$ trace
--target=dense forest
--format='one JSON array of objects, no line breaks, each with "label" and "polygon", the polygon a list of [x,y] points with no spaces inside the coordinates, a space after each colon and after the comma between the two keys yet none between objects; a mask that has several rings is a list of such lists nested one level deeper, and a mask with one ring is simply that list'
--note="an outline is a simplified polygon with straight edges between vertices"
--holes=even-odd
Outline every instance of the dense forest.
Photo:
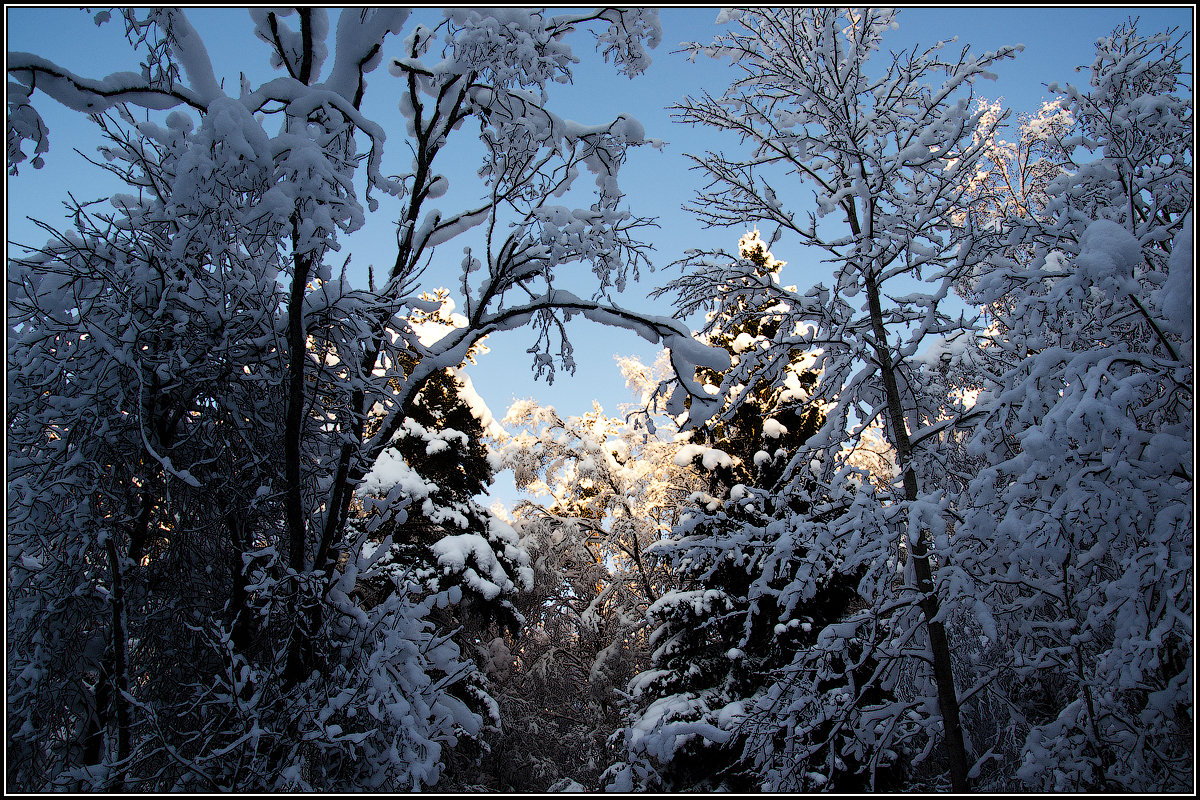
[{"label": "dense forest", "polygon": [[[631,149],[655,144],[631,116],[586,126],[556,114],[547,88],[572,82],[576,48],[596,47],[620,77],[645,73],[663,30],[651,9],[551,13],[513,8],[447,10],[428,26],[401,9],[251,9],[249,20],[275,73],[264,82],[223,83],[185,10],[142,8],[96,14],[96,25],[122,26],[142,71],[87,77],[32,53],[7,53],[9,174],[55,158],[40,104],[65,104],[100,143],[94,163],[124,186],[103,205],[68,199],[69,217],[40,223],[46,243],[7,258],[6,787],[9,791],[782,791],[1185,792],[1193,789],[1193,135],[1189,31],[1143,31],[1133,19],[1098,42],[1094,60],[1035,114],[1015,117],[973,88],[1019,49],[980,53],[953,43],[891,51],[896,11],[795,8],[722,11],[715,40],[690,45],[691,56],[731,62],[721,93],[667,99],[680,126],[721,132],[728,148],[689,156],[706,181],[689,211],[728,233],[728,248],[668,254],[677,271],[639,311],[614,298],[649,265],[649,199],[625,194],[618,179]],[[633,402],[621,413],[568,416],[530,399],[493,416],[463,371],[493,333],[529,328],[536,373],[569,367],[569,319],[630,330],[664,349],[657,362],[621,361]],[[358,279],[341,244],[376,214],[396,222],[387,268]],[[506,512],[485,507],[488,485],[505,469],[530,497]],[[478,157],[470,204],[451,205],[446,163]],[[407,128],[386,130],[362,109],[369,89],[399,103]],[[787,285],[786,259],[826,262],[833,277],[812,286]]]}]

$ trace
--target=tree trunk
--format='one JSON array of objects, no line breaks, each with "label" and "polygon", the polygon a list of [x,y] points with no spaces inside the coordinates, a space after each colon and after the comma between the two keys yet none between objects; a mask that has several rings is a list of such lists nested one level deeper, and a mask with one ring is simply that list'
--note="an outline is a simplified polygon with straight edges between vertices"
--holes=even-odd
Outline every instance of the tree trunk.
[{"label": "tree trunk", "polygon": [[232,614],[231,631],[233,647],[239,653],[245,655],[251,644],[253,611],[248,607],[249,596],[243,556],[249,546],[249,538],[246,533],[246,521],[238,516],[237,512],[232,508],[226,513],[226,521],[231,541],[230,556],[230,565],[232,586],[230,600],[230,609]]},{"label": "tree trunk", "polygon": [[[124,762],[129,756],[131,739],[129,709],[125,696],[129,690],[126,657],[126,636],[124,616],[124,591],[120,560],[114,539],[110,536],[106,542],[112,581],[111,593],[113,676],[115,683],[112,699],[117,727],[117,761]],[[124,775],[127,765],[123,765],[116,774],[115,789],[124,784]]]},{"label": "tree trunk", "polygon": [[[94,766],[102,763],[105,733],[110,717],[110,685],[112,678],[107,652],[101,662],[99,675],[93,695],[91,712],[88,719],[83,738],[84,745],[82,763],[88,766]],[[77,783],[76,792],[87,792],[90,788],[82,779]]]},{"label": "tree trunk", "polygon": [[303,411],[305,392],[306,333],[303,317],[303,306],[307,281],[311,266],[308,256],[297,255],[294,260],[294,271],[288,310],[288,393],[284,437],[285,469],[285,514],[289,539],[289,565],[298,573],[303,571],[306,534],[301,477],[301,441],[303,430]]},{"label": "tree trunk", "polygon": [[[307,356],[307,340],[303,311],[307,282],[312,269],[311,255],[297,254],[293,258],[294,267],[288,309],[288,392],[284,436],[285,476],[285,518],[289,541],[289,565],[296,575],[295,600],[292,605],[293,622],[284,675],[288,684],[294,684],[307,676],[312,660],[311,637],[313,633],[309,611],[305,606],[302,596],[302,579],[304,575],[307,530],[304,507],[301,461],[305,388],[305,363]],[[299,209],[293,219],[293,248],[299,243]]]},{"label": "tree trunk", "polygon": [[[959,704],[954,683],[951,658],[943,623],[936,620],[939,604],[933,585],[930,565],[923,532],[915,538],[909,536],[908,545],[921,598],[920,603],[927,626],[940,713],[943,719],[945,743],[953,791],[964,792],[968,790],[969,761],[961,729]],[[865,281],[875,344],[874,349],[884,383],[891,431],[898,463],[903,471],[903,483],[906,502],[918,500],[919,488],[912,464],[912,452],[883,319],[878,287],[873,274],[868,271]]]}]

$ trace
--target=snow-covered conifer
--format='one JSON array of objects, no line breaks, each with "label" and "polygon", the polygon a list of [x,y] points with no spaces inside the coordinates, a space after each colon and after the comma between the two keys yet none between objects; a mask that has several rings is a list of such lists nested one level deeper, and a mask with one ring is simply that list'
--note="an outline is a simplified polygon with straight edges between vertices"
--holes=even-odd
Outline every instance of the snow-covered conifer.
[{"label": "snow-covered conifer", "polygon": [[[772,681],[764,676],[791,665],[799,651],[814,649],[817,632],[845,616],[856,598],[856,576],[842,574],[804,539],[845,506],[820,489],[819,470],[807,465],[808,479],[794,482],[793,456],[825,423],[821,408],[811,401],[819,376],[808,367],[812,356],[798,347],[778,360],[780,374],[743,370],[743,354],[770,344],[784,320],[775,308],[744,309],[736,302],[714,314],[706,341],[728,349],[738,382],[718,416],[683,436],[675,461],[693,468],[704,490],[691,494],[670,537],[656,544],[649,554],[671,567],[679,587],[651,606],[653,658],[649,668],[632,683],[635,711],[619,740],[625,752],[609,776],[617,786],[626,781],[643,788],[762,789],[758,760],[747,745]],[[739,241],[739,254],[758,276],[776,276],[782,266],[754,230]],[[825,788],[844,789],[866,785],[855,766],[844,764],[827,772]],[[846,670],[859,675],[828,683],[827,690],[850,691],[870,668],[870,659]],[[727,374],[703,369],[698,377],[713,386],[728,385]],[[805,760],[810,768],[833,760],[836,746]]]},{"label": "snow-covered conifer", "polygon": [[[970,110],[970,86],[1016,49],[978,55],[940,43],[868,62],[881,49],[896,12],[870,10],[782,9],[725,11],[731,30],[708,44],[690,45],[695,56],[730,57],[737,76],[723,95],[688,98],[676,108],[677,120],[731,132],[743,141],[743,156],[709,152],[691,158],[712,180],[692,206],[703,222],[716,226],[760,225],[805,247],[792,260],[820,252],[833,267],[833,283],[799,291],[734,254],[695,251],[687,257],[688,274],[673,283],[681,312],[727,311],[735,325],[761,308],[777,308],[782,321],[768,343],[740,354],[740,365],[726,373],[717,396],[730,397],[747,372],[779,377],[795,349],[811,352],[820,375],[812,398],[823,405],[825,425],[793,455],[781,492],[798,492],[813,476],[836,498],[850,474],[839,452],[881,423],[898,470],[898,480],[877,496],[870,481],[858,479],[859,493],[819,528],[795,529],[813,561],[859,577],[857,589],[866,606],[815,633],[817,647],[800,653],[794,665],[776,670],[768,701],[744,712],[761,785],[777,789],[808,787],[828,776],[800,768],[818,751],[841,749],[870,773],[904,750],[934,776],[946,773],[955,789],[965,789],[974,759],[963,738],[950,637],[957,636],[949,492],[961,483],[942,446],[966,405],[925,382],[918,357],[933,342],[952,342],[973,331],[974,321],[947,307],[952,288],[979,258],[955,221],[966,176],[973,175],[988,135],[976,136],[986,115]],[[824,680],[844,680],[869,657],[875,664],[865,682],[835,697],[823,692]],[[817,576],[800,574],[792,585],[801,597],[812,597]],[[825,734],[828,722],[846,737],[836,743]],[[812,198],[811,210],[794,205],[801,197]],[[937,748],[937,764],[925,758]]]}]

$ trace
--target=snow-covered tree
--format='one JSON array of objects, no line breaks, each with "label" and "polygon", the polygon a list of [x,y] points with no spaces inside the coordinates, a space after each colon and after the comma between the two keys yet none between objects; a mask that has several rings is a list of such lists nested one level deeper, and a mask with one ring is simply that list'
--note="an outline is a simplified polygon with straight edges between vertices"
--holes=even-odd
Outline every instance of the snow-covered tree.
[{"label": "snow-covered tree", "polygon": [[988,137],[974,175],[968,176],[968,198],[964,201],[977,228],[1007,217],[1043,217],[1049,202],[1047,191],[1050,183],[1061,176],[1070,160],[1065,144],[1073,121],[1060,99],[1043,103],[1037,114],[1019,114],[1017,140],[1012,142],[1002,138],[1004,110],[1001,102],[980,99],[976,107],[986,113],[975,138]]},{"label": "snow-covered tree", "polygon": [[[9,374],[8,636],[10,741],[24,757],[10,761],[10,787],[42,788],[57,778],[105,784],[127,773],[139,720],[128,691],[143,703],[173,697],[205,671],[222,668],[195,628],[211,622],[227,629],[242,651],[251,650],[254,635],[241,556],[272,530],[281,508],[269,489],[282,453],[275,435],[280,429],[283,369],[275,323],[279,263],[268,236],[239,224],[239,197],[262,191],[261,162],[205,163],[205,147],[187,150],[181,118],[150,136],[122,130],[114,116],[96,118],[105,137],[104,165],[142,195],[118,197],[114,214],[75,204],[75,229],[57,232],[46,247],[9,265],[9,364],[22,366]],[[199,211],[174,200],[169,186],[206,170],[212,205]],[[222,249],[197,253],[196,241],[223,241]],[[195,135],[215,148],[210,129]]]},{"label": "snow-covered tree", "polygon": [[992,747],[999,764],[989,775],[995,786],[1018,785],[1036,790],[1180,791],[1191,785],[1193,764],[1193,483],[1192,246],[1193,120],[1181,41],[1176,31],[1144,36],[1131,22],[1099,41],[1088,87],[1053,86],[1075,125],[1058,135],[1073,161],[1047,188],[1045,210],[1032,217],[1010,213],[1001,219],[1002,248],[975,284],[996,321],[979,359],[995,371],[979,401],[988,411],[970,447],[986,464],[965,493],[960,567],[975,580],[985,609],[987,648],[978,676],[986,699],[1005,709]]},{"label": "snow-covered tree", "polygon": [[[477,500],[494,478],[494,465],[487,452],[486,437],[496,423],[465,372],[450,367],[427,377],[406,408],[406,419],[381,457],[373,477],[359,488],[360,514],[350,523],[367,531],[373,543],[390,537],[390,551],[380,557],[380,565],[397,562],[407,570],[421,565],[430,570],[431,588],[445,589],[457,583],[465,595],[460,614],[495,619],[513,628],[519,623],[510,600],[526,560],[510,542],[500,541],[509,535],[503,526],[494,526],[490,512]],[[444,289],[421,297],[441,305],[433,312],[415,311],[409,320],[423,342],[433,342],[462,323],[461,317],[452,313],[453,304]],[[412,354],[401,354],[400,369],[409,373],[418,361]],[[370,434],[380,423],[383,410],[377,408],[366,429]],[[362,587],[366,594],[391,591],[386,580],[377,587]],[[394,391],[402,391],[404,377],[390,378]],[[467,353],[473,363],[476,350]],[[466,552],[462,559],[452,553]],[[388,496],[400,486],[397,496]]]},{"label": "snow-covered tree", "polygon": [[[662,438],[670,421],[662,420],[657,436],[633,422],[606,416],[599,407],[581,417],[561,418],[553,408],[522,400],[510,407],[498,452],[500,464],[513,469],[517,485],[533,493],[535,499],[518,505],[514,523],[531,558],[534,589],[515,600],[526,621],[518,635],[503,645],[508,660],[496,694],[505,724],[502,735],[489,738],[502,789],[513,788],[516,777],[543,788],[563,779],[594,787],[609,758],[605,741],[620,722],[628,679],[648,665],[646,609],[674,584],[664,565],[647,557],[645,551],[677,522],[688,495],[702,486],[697,477],[675,461],[678,443]],[[628,358],[621,365],[633,382],[646,367]]]},{"label": "snow-covered tree", "polygon": [[[778,377],[796,349],[812,353],[820,376],[812,395],[826,413],[824,426],[795,453],[780,491],[799,493],[814,476],[836,498],[847,476],[844,460],[828,456],[811,472],[816,453],[834,454],[881,422],[898,470],[898,479],[880,497],[861,479],[858,497],[827,520],[796,520],[791,529],[812,562],[858,578],[856,590],[865,606],[814,633],[815,646],[775,673],[765,702],[743,711],[762,786],[778,789],[806,787],[826,777],[803,768],[822,749],[872,771],[904,749],[935,776],[948,773],[952,787],[962,791],[977,757],[963,740],[951,642],[963,611],[956,599],[949,490],[956,488],[953,466],[943,458],[945,434],[965,410],[964,404],[926,386],[917,356],[936,342],[954,352],[976,324],[948,306],[952,288],[978,258],[965,231],[954,224],[967,177],[973,175],[989,132],[976,136],[985,114],[971,111],[971,84],[1015,49],[975,56],[966,48],[947,53],[944,43],[869,62],[897,17],[890,11],[797,8],[722,12],[733,30],[710,43],[689,45],[693,54],[730,58],[738,76],[722,95],[688,98],[675,109],[679,121],[730,131],[744,144],[744,156],[710,153],[692,158],[711,180],[693,207],[704,223],[720,227],[758,224],[795,239],[803,253],[821,252],[833,270],[832,284],[796,292],[733,253],[692,252],[687,259],[690,272],[674,283],[681,312],[726,311],[735,325],[769,307],[783,319],[768,343],[744,352],[737,368],[726,373],[719,395],[746,384],[743,372]],[[813,596],[817,575],[802,572],[791,585],[799,596]],[[813,210],[794,207],[801,187],[812,189]],[[851,682],[855,690],[827,693],[823,688],[827,681]],[[874,661],[863,682],[852,681],[853,670]]]},{"label": "snow-covered tree", "polygon": [[[766,698],[772,672],[791,665],[798,651],[813,648],[816,631],[844,617],[856,602],[856,576],[841,574],[828,563],[810,559],[810,548],[803,538],[818,523],[844,510],[850,495],[842,492],[841,502],[822,490],[809,464],[809,479],[781,492],[780,486],[798,449],[824,425],[820,407],[811,401],[818,375],[806,367],[812,356],[798,348],[779,362],[783,376],[741,372],[742,354],[770,344],[784,318],[770,308],[759,308],[752,317],[735,304],[716,313],[705,341],[728,349],[739,382],[726,397],[724,414],[684,435],[675,462],[693,467],[704,488],[689,497],[672,535],[651,548],[650,555],[670,565],[680,589],[666,594],[651,607],[654,647],[652,665],[632,683],[635,712],[618,740],[625,753],[610,775],[614,784],[666,789],[697,788],[743,790],[763,788],[756,760],[747,748],[747,713]],[[738,252],[757,275],[776,277],[782,266],[755,231],[742,237]],[[825,788],[845,790],[865,785],[854,766],[843,763],[827,772]],[[725,374],[703,369],[698,377],[712,387],[724,384]],[[828,682],[827,691],[853,689],[861,674],[846,682]],[[870,670],[869,661],[850,671]],[[742,321],[733,323],[735,308]]]},{"label": "snow-covered tree", "polygon": [[[421,575],[381,562],[390,549],[359,522],[358,502],[384,497],[393,521],[421,502],[393,446],[412,428],[414,400],[429,379],[457,366],[488,333],[529,324],[537,327],[536,370],[554,368],[548,349],[573,314],[676,342],[676,356],[720,367],[722,354],[697,347],[681,324],[624,310],[606,299],[645,265],[640,219],[625,211],[616,177],[628,148],[646,143],[641,126],[627,116],[591,127],[567,121],[547,108],[549,83],[571,81],[571,35],[588,29],[622,75],[640,74],[661,34],[653,11],[612,9],[555,15],[519,9],[450,10],[429,24],[408,24],[408,9],[346,9],[333,22],[323,9],[253,9],[250,20],[277,75],[255,84],[252,64],[230,92],[184,10],[125,10],[119,16],[141,61],[136,70],[95,78],[78,75],[32,53],[8,53],[10,165],[21,164],[31,141],[35,169],[48,157],[48,133],[35,108],[39,92],[95,120],[111,133],[102,153],[131,191],[111,197],[115,213],[78,208],[74,224],[38,252],[9,264],[10,373],[8,666],[12,788],[99,786],[120,789],[421,788],[438,780],[442,749],[480,728],[480,717],[449,691],[470,669],[461,652],[430,622],[435,608],[457,600],[452,587],[431,594]],[[520,547],[502,521],[487,520],[487,536],[445,537],[433,546],[443,569],[488,581],[500,591],[520,583]],[[332,261],[344,238],[384,204],[399,218],[393,267],[359,287]],[[468,246],[457,277],[464,322],[424,343],[411,320],[439,304],[420,299],[422,273],[455,237]],[[385,168],[385,131],[368,115],[367,76],[386,60],[406,123],[407,164]],[[460,139],[477,137],[484,147],[477,203],[455,211],[439,208],[449,182],[437,169]],[[598,278],[592,300],[555,288],[552,276],[581,264]],[[368,609],[355,588],[383,575],[396,589]],[[596,178],[592,194],[575,181],[585,171]]]},{"label": "snow-covered tree", "polygon": [[[595,555],[588,560],[603,563],[610,576],[604,591],[613,595],[613,607],[628,610],[649,604],[659,597],[666,576],[644,557],[644,550],[675,522],[679,506],[689,490],[689,476],[673,459],[677,444],[638,428],[626,420],[606,416],[598,406],[585,416],[562,419],[553,408],[526,401],[512,405],[504,424],[514,432],[503,438],[499,463],[513,469],[517,486],[546,497],[539,502],[526,502],[517,508],[519,516],[572,523],[593,548]],[[602,597],[598,608],[608,605],[608,597]]]},{"label": "snow-covered tree", "polygon": [[[737,484],[772,489],[782,475],[794,450],[820,428],[820,410],[808,402],[817,378],[810,355],[798,347],[785,358],[774,363],[780,374],[757,374],[741,372],[726,397],[722,415],[696,428],[689,441],[719,449],[730,458],[711,470],[710,490],[726,495]],[[733,370],[741,365],[740,353],[769,345],[785,320],[770,307],[754,309],[722,309],[710,322],[704,338],[708,344],[723,347],[730,355]],[[752,265],[757,275],[764,278],[775,276],[786,263],[775,259],[756,230],[741,237],[737,253]],[[703,368],[696,377],[712,387],[723,386],[725,373]],[[692,459],[703,468],[704,456],[697,452]]]}]

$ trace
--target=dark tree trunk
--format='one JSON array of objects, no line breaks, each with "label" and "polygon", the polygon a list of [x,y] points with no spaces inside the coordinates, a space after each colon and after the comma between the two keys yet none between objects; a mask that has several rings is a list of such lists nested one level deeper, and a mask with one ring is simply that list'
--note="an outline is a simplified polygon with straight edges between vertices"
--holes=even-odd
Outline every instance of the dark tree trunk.
[{"label": "dark tree trunk", "polygon": [[[114,686],[112,701],[117,729],[117,760],[124,763],[129,756],[131,739],[129,707],[125,696],[129,691],[127,668],[126,637],[124,614],[124,590],[120,558],[113,537],[107,539],[107,549],[110,565],[112,584],[110,597],[112,620],[112,659]],[[115,787],[123,785],[126,766],[123,764],[116,774]]]},{"label": "dark tree trunk", "polygon": [[[953,677],[951,657],[943,623],[936,620],[939,604],[932,580],[931,568],[923,532],[915,538],[910,535],[908,545],[917,581],[917,589],[921,597],[920,603],[927,626],[939,707],[944,727],[944,739],[954,793],[968,791],[969,758],[966,751],[960,720],[960,711]],[[883,320],[879,291],[873,275],[867,274],[866,285],[877,359],[885,387],[890,429],[903,477],[905,499],[910,502],[918,500],[919,488],[915,472],[911,464],[913,454],[906,426],[900,395]]]}]

